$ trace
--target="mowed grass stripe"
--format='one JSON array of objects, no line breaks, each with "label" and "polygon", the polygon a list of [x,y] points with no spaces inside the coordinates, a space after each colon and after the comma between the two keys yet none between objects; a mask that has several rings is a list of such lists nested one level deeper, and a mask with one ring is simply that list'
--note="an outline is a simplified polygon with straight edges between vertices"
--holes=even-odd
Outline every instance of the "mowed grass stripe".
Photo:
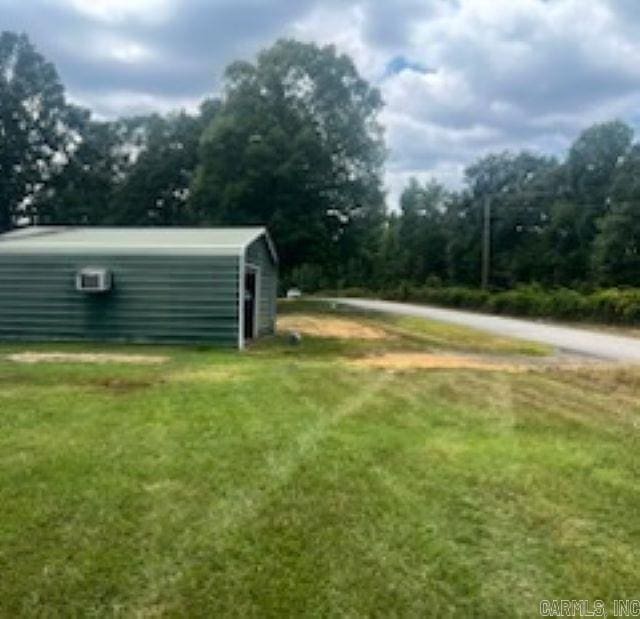
[{"label": "mowed grass stripe", "polygon": [[[300,433],[289,435],[290,445],[281,451],[269,453],[263,467],[254,471],[245,484],[232,489],[205,511],[204,520],[215,524],[215,533],[206,552],[210,556],[224,552],[227,546],[233,542],[234,532],[250,525],[265,508],[267,504],[290,480],[297,470],[306,462],[316,458],[319,445],[332,425],[363,407],[375,397],[389,380],[389,377],[379,376],[374,383],[358,388],[330,411],[321,408],[315,411],[315,421],[310,422]],[[143,614],[156,607],[169,608],[172,604],[165,598],[166,586],[178,585],[184,576],[180,569],[181,562],[171,561],[147,579],[152,586],[147,590],[135,612]],[[280,378],[281,384],[288,390],[291,397],[296,391],[296,384],[290,374],[283,374]],[[309,412],[317,406],[307,395],[297,399]],[[243,402],[244,412],[250,413],[245,407],[252,405],[243,394],[240,398]],[[185,541],[180,547],[192,548],[193,544]]]}]

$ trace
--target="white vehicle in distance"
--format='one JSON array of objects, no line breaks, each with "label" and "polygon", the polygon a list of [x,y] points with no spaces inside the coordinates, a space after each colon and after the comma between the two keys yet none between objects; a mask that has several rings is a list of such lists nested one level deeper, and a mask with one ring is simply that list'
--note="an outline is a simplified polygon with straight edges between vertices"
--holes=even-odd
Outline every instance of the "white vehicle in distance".
[{"label": "white vehicle in distance", "polygon": [[287,291],[286,295],[286,299],[299,299],[302,295],[302,293],[300,289],[296,288],[291,288]]}]

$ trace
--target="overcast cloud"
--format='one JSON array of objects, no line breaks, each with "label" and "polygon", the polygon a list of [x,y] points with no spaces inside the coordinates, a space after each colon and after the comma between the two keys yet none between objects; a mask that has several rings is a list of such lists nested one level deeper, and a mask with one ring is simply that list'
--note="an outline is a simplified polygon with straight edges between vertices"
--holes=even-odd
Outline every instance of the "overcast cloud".
[{"label": "overcast cloud", "polygon": [[362,74],[381,89],[387,106],[382,116],[390,152],[386,175],[392,205],[408,176],[435,177],[454,187],[460,183],[463,167],[486,151],[527,148],[561,155],[578,131],[592,123],[617,117],[640,126],[640,2],[636,0],[291,0],[0,0],[0,28],[27,32],[39,49],[56,64],[71,98],[106,117],[181,107],[194,108],[204,96],[219,93],[223,69],[233,59],[250,57],[282,35],[336,45],[353,57]]}]

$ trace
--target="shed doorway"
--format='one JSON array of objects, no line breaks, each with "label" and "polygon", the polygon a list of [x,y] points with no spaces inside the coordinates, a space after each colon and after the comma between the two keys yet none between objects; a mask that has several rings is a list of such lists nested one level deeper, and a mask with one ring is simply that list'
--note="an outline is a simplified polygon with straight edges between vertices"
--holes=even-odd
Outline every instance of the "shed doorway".
[{"label": "shed doorway", "polygon": [[249,340],[253,339],[257,336],[258,326],[258,312],[259,276],[259,268],[248,265],[245,272],[244,293],[244,339]]}]

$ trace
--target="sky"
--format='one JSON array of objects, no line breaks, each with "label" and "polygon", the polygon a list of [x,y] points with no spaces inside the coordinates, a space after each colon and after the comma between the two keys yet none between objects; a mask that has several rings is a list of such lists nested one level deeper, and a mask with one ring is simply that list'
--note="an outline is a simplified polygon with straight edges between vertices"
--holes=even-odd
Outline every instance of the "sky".
[{"label": "sky", "polygon": [[381,90],[386,105],[381,115],[389,151],[385,179],[392,208],[411,175],[423,181],[434,178],[453,188],[461,187],[464,167],[487,152],[527,149],[561,156],[580,131],[595,122],[618,118],[640,128],[640,0],[14,0],[0,0],[0,28],[26,32],[40,51],[56,65],[71,100],[91,108],[101,118],[153,111],[165,112],[177,108],[195,109],[203,98],[221,93],[223,68],[234,59],[252,60],[257,51],[284,36],[325,44],[332,43],[352,57],[362,75]]}]

